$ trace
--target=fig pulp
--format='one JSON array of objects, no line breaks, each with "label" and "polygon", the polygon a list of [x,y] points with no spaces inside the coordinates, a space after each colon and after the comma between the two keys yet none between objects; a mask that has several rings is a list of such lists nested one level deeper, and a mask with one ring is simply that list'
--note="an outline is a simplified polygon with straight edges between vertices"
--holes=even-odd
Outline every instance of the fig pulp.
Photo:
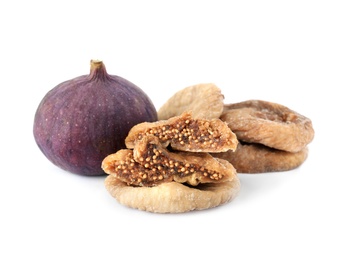
[{"label": "fig pulp", "polygon": [[121,77],[108,74],[102,61],[96,61],[92,60],[90,73],[61,83],[49,91],[44,97],[37,108],[34,119],[33,132],[36,143],[45,156],[58,167],[70,172],[82,175],[101,175],[105,174],[101,167],[102,160],[108,155],[125,148],[125,139],[130,129],[135,125],[142,122],[150,122],[157,121],[157,112],[152,102],[145,92],[133,83]]}]

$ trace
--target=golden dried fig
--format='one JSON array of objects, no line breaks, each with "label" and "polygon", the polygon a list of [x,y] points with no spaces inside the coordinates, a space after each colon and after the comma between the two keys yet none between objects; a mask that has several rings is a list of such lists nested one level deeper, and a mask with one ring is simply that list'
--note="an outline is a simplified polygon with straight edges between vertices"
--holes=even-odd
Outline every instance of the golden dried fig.
[{"label": "golden dried fig", "polygon": [[224,96],[219,88],[214,84],[210,83],[206,84],[199,84],[192,86],[187,87],[177,92],[171,97],[167,101],[158,111],[158,120],[165,120],[182,114],[185,112],[191,112],[194,118],[211,119],[219,118],[222,113],[224,104],[223,102]]},{"label": "golden dried fig", "polygon": [[238,195],[240,188],[240,182],[236,174],[232,181],[216,183],[201,184],[197,186],[189,186],[175,182],[168,182],[152,187],[138,187],[130,186],[118,179],[112,175],[109,175],[105,180],[105,186],[108,192],[121,204],[133,208],[145,211],[157,213],[181,213],[196,210],[203,210],[219,206],[231,201]]}]

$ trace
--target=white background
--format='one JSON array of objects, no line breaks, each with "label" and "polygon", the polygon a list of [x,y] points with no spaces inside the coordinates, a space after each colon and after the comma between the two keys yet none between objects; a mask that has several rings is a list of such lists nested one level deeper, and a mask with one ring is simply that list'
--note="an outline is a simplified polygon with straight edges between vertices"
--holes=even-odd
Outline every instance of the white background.
[{"label": "white background", "polygon": [[[119,259],[142,259],[195,259],[199,257],[217,259],[342,259],[343,226],[342,201],[342,94],[338,92],[343,83],[343,15],[342,1],[305,1],[301,0],[275,1],[77,1],[19,1],[0,2],[1,140],[0,219],[1,259]],[[109,73],[124,77],[142,88],[150,97],[157,109],[175,92],[187,86],[199,83],[212,82],[222,89],[227,103],[253,99],[261,99],[280,103],[312,119],[316,135],[309,147],[309,157],[299,169],[286,172],[252,175],[239,174],[242,186],[239,196],[229,204],[209,210],[180,214],[153,214],[124,207],[109,195],[103,185],[104,177],[82,177],[61,170],[49,162],[38,149],[33,138],[32,129],[35,110],[46,92],[61,82],[88,73],[90,59],[102,59]]]}]

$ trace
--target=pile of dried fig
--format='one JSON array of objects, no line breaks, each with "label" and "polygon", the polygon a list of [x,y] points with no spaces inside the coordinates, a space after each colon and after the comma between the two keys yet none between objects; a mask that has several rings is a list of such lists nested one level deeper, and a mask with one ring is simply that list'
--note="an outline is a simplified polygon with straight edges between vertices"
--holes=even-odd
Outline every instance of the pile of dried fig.
[{"label": "pile of dried fig", "polygon": [[223,114],[219,117],[235,132],[239,141],[239,145],[234,153],[228,152],[219,154],[218,156],[231,162],[240,173],[256,173],[285,171],[293,169],[299,166],[306,160],[308,153],[308,144],[314,139],[314,130],[310,119],[280,104],[261,100],[249,100],[238,103],[224,105]]},{"label": "pile of dried fig", "polygon": [[123,204],[138,209],[161,213],[175,213],[214,207],[229,201],[237,195],[240,187],[240,183],[237,177],[235,168],[226,160],[214,157],[209,153],[225,152],[236,149],[238,142],[236,136],[230,129],[225,122],[219,119],[202,119],[193,117],[191,113],[186,112],[178,116],[172,117],[167,120],[163,120],[153,123],[140,123],[132,128],[125,140],[127,148],[119,151],[106,157],[101,166],[108,175],[105,182],[105,186],[113,197]]},{"label": "pile of dried fig", "polygon": [[307,145],[313,140],[314,132],[310,119],[280,104],[259,100],[250,100],[233,104],[224,104],[224,97],[218,87],[213,84],[197,84],[183,89],[172,96],[158,111],[158,121],[151,123],[140,123],[132,128],[125,140],[127,148],[119,151],[106,157],[102,164],[104,171],[110,175],[105,180],[105,185],[110,194],[121,203],[127,206],[148,211],[162,213],[175,213],[209,208],[218,206],[231,200],[237,195],[240,188],[240,183],[236,173],[257,173],[283,171],[293,169],[302,164],[307,157]]},{"label": "pile of dried fig", "polygon": [[[228,160],[236,169],[238,173],[257,173],[283,171],[294,169],[299,166],[306,160],[308,153],[307,145],[314,139],[314,130],[310,119],[294,111],[283,105],[263,100],[248,100],[237,103],[225,104],[224,98],[219,95],[220,91],[214,84],[199,84],[193,86],[187,87],[174,94],[158,111],[158,116],[159,120],[166,119],[166,110],[172,115],[177,115],[186,111],[195,111],[203,117],[218,118],[225,122],[236,135],[239,142],[236,150],[213,154],[216,157]],[[188,98],[181,99],[181,95]]]}]

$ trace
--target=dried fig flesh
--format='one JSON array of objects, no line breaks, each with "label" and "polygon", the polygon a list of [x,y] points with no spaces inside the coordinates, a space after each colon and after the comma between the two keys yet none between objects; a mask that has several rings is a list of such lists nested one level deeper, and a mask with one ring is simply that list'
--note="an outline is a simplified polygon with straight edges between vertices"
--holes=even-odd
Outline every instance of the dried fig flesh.
[{"label": "dried fig flesh", "polygon": [[269,147],[290,152],[298,152],[305,148],[307,144],[311,142],[314,137],[314,132],[311,120],[308,118],[280,104],[259,100],[250,100],[237,103],[224,105],[223,113],[220,118],[223,120],[236,135],[238,140],[241,141],[251,143],[259,143]]},{"label": "dried fig flesh", "polygon": [[210,154],[206,153],[174,152],[170,152],[160,144],[157,137],[151,135],[147,136],[135,143],[134,150],[127,149],[108,156],[104,160],[102,166],[105,172],[114,176],[129,185],[140,186],[155,186],[165,182],[169,182],[174,181],[182,183],[186,183],[195,186],[201,183],[205,183],[231,181],[234,177],[236,173],[235,169],[228,161],[214,158]]},{"label": "dried fig flesh", "polygon": [[236,136],[227,125],[226,123],[219,119],[214,119],[210,120],[193,118],[191,113],[183,113],[182,115],[171,118],[167,120],[161,120],[153,123],[147,122],[135,125],[130,131],[125,140],[126,146],[128,148],[133,149],[136,141],[141,140],[144,136],[151,135],[157,136],[162,144],[166,147],[170,144],[174,150],[194,152],[223,152],[229,150],[235,150],[238,142]]}]

